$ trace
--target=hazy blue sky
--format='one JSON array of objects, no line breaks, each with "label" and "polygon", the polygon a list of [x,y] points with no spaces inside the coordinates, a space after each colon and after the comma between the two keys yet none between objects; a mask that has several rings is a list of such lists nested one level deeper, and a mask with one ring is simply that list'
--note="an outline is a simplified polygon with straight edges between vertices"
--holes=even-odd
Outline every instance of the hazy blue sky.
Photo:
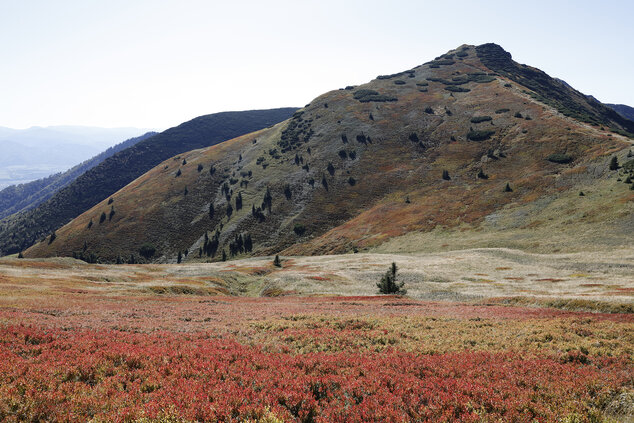
[{"label": "hazy blue sky", "polygon": [[432,1],[358,0],[278,1],[42,0],[0,0],[0,126],[18,127],[60,124],[165,128],[203,114],[221,111],[304,105],[323,92],[348,85],[363,83],[377,76],[411,68],[460,45],[496,42],[512,53],[515,60],[535,66],[604,101],[634,105],[634,24],[634,2],[630,0],[612,1]]}]

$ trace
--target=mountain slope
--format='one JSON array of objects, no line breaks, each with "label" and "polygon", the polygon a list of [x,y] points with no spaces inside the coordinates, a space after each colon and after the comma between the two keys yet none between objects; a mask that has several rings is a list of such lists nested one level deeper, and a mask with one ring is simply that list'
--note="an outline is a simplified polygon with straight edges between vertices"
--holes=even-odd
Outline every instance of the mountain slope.
[{"label": "mountain slope", "polygon": [[131,138],[107,149],[94,157],[79,164],[64,172],[56,174],[24,184],[10,186],[0,191],[0,219],[15,213],[33,208],[49,198],[56,192],[68,185],[79,176],[118,152],[130,147],[156,134],[156,132],[149,132],[141,136]]},{"label": "mountain slope", "polygon": [[228,257],[252,254],[316,254],[337,253],[372,247],[415,233],[483,234],[485,225],[509,225],[554,234],[561,225],[570,235],[582,230],[600,232],[616,244],[631,241],[634,192],[626,184],[614,182],[619,171],[612,171],[607,164],[615,154],[623,164],[631,140],[605,128],[624,133],[631,129],[628,122],[537,70],[518,65],[498,46],[463,46],[432,61],[399,74],[382,76],[366,84],[328,92],[274,127],[168,159],[112,196],[112,203],[101,202],[25,253],[27,257],[66,255],[108,261],[141,260],[171,262],[178,260],[219,259],[224,251]]},{"label": "mountain slope", "polygon": [[528,94],[534,99],[554,108],[565,115],[596,126],[605,125],[617,132],[626,132],[634,135],[634,122],[626,119],[609,107],[573,89],[566,83],[549,76],[541,70],[514,62],[511,55],[496,44],[490,43],[475,47],[479,59],[489,69],[509,79],[522,85],[531,90]]},{"label": "mountain slope", "polygon": [[36,208],[4,219],[0,223],[0,253],[11,254],[23,250],[41,238],[115,192],[165,159],[179,153],[193,149],[210,146],[231,138],[269,126],[288,118],[296,109],[292,108],[218,113],[199,117],[156,135],[114,155],[83,174],[70,184]]},{"label": "mountain slope", "polygon": [[606,106],[608,106],[627,119],[634,121],[634,108],[626,105],[618,104],[606,104]]}]

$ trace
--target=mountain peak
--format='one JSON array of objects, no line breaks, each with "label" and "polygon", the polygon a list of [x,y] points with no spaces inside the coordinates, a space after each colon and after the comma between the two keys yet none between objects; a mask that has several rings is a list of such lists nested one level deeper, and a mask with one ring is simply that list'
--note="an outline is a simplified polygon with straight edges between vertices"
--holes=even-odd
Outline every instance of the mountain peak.
[{"label": "mountain peak", "polygon": [[[134,255],[137,260],[175,262],[179,256],[189,260],[217,260],[223,256],[283,254],[288,255],[339,253],[377,246],[389,240],[415,233],[428,238],[436,229],[455,233],[457,240],[466,237],[462,230],[506,236],[505,229],[531,228],[529,246],[545,244],[531,234],[552,234],[566,223],[584,200],[584,213],[575,219],[574,229],[590,224],[595,215],[610,215],[619,228],[632,191],[625,186],[613,192],[602,188],[610,155],[618,151],[625,163],[625,139],[606,130],[625,131],[624,117],[615,118],[600,104],[591,104],[586,97],[535,68],[518,64],[500,46],[490,43],[475,47],[466,45],[407,71],[381,76],[360,86],[330,91],[318,97],[286,121],[266,129],[168,159],[115,194],[101,202],[25,253],[27,257],[54,255],[91,254],[104,261],[120,261]],[[605,197],[586,195],[579,201],[579,192],[601,191]],[[612,240],[624,236],[615,229]],[[608,196],[612,209],[604,210]]]},{"label": "mountain peak", "polygon": [[485,55],[498,56],[496,57],[504,58],[508,60],[512,60],[512,55],[508,52],[501,46],[495,43],[487,43],[475,46],[476,50],[480,56]]}]

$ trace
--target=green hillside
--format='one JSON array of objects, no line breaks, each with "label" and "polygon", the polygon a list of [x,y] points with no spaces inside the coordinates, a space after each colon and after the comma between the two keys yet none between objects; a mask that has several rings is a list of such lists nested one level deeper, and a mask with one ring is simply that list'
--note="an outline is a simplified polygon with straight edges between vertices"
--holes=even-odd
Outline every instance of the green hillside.
[{"label": "green hillside", "polygon": [[5,254],[13,254],[26,248],[123,187],[167,158],[179,153],[216,144],[225,140],[272,125],[289,117],[297,109],[291,108],[218,113],[199,117],[156,135],[114,155],[83,174],[66,187],[36,208],[4,219],[0,223],[0,253]]},{"label": "green hillside", "polygon": [[627,121],[534,68],[517,64],[498,46],[463,46],[424,64],[396,74],[380,76],[366,84],[333,90],[318,97],[281,124],[210,147],[183,153],[166,160],[106,200],[101,202],[24,253],[28,257],[68,255],[106,262],[146,261],[165,262],[218,260],[251,255],[314,255],[360,251],[390,245],[391,250],[414,251],[433,245],[439,248],[462,248],[466,240],[475,240],[483,246],[517,245],[532,250],[584,249],[621,246],[631,242],[634,191],[625,174],[634,173],[634,164],[626,157],[633,140],[623,135],[631,129]]}]

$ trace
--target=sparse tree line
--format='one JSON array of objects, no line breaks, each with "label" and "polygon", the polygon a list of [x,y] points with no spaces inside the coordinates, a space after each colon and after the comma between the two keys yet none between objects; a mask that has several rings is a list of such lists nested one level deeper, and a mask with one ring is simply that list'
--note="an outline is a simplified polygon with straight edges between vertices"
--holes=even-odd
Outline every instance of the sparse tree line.
[{"label": "sparse tree line", "polygon": [[[224,174],[220,191],[226,200],[226,205],[220,205],[210,202],[208,212],[210,220],[223,220],[226,215],[228,221],[244,208],[243,192],[239,191],[235,197],[232,185],[238,182],[237,175],[240,168],[229,178],[229,174]],[[295,149],[308,142],[312,133],[309,126],[313,119],[305,119],[304,113],[297,113],[285,134],[282,147],[282,153]],[[251,216],[256,223],[263,223],[273,212],[274,195],[268,185],[260,203],[251,203]],[[325,168],[315,176],[325,190],[329,191],[336,176],[345,174],[345,169],[340,168],[342,161],[328,161]],[[251,234],[238,234],[225,245],[230,256],[251,252],[253,248]],[[220,250],[219,231],[217,230],[211,238],[205,233],[205,241],[199,251],[199,256],[216,257]],[[337,152],[340,160],[356,160],[357,154],[355,150],[349,148],[350,143],[346,133],[340,133],[341,142],[347,146]],[[288,157],[296,166],[300,166],[308,172],[310,168],[306,155],[312,155],[310,146],[306,146],[306,151],[295,151],[294,158]],[[297,188],[288,183],[281,186],[281,192],[287,201],[291,201],[298,193]],[[99,225],[112,220],[116,213],[112,198],[107,202],[111,207],[109,213],[102,212],[98,219]],[[370,136],[362,132],[352,136],[358,143],[366,146],[374,142]],[[475,116],[470,119],[473,124],[492,123],[492,116]],[[471,128],[470,134],[476,136],[466,136],[473,141],[480,141],[479,132],[487,132],[484,137],[492,135],[493,131],[477,131]],[[422,137],[415,131],[406,136],[413,143],[423,145]],[[297,236],[303,236],[307,230],[302,224],[296,224],[292,229]],[[187,159],[183,158],[174,176],[181,177],[183,168],[188,165]],[[349,174],[344,177],[349,186],[355,186],[359,181]],[[270,148],[267,154],[274,158],[281,158],[280,154],[276,148]],[[476,177],[485,180],[490,177],[479,167]],[[452,179],[448,169],[442,169],[442,179],[448,181]],[[239,172],[242,178],[252,178],[253,170]],[[204,164],[194,164],[196,171],[200,174],[205,170]],[[208,172],[213,177],[218,171],[212,163]],[[502,190],[504,192],[514,192],[508,181]],[[187,256],[187,252],[178,251],[178,262]],[[307,183],[315,189],[315,178],[310,177]],[[239,186],[246,188],[248,184],[248,179],[242,179]],[[55,242],[56,234],[52,232],[49,239],[49,244]],[[424,111],[430,114],[439,113],[429,107]],[[260,156],[255,164],[261,164],[266,160]],[[92,217],[88,226],[89,230],[94,225]],[[242,162],[242,153],[240,153],[236,163]],[[445,107],[446,115],[451,116],[452,112]],[[185,186],[183,195],[188,195],[189,189]],[[610,163],[610,169],[619,164]]]}]

